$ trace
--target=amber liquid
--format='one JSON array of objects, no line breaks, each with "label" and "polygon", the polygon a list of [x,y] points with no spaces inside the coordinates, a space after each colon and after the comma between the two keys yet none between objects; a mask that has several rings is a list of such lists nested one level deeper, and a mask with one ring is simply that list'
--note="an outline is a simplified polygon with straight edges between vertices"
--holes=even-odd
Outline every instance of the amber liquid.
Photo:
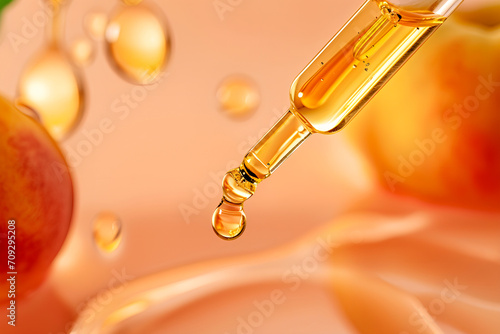
[{"label": "amber liquid", "polygon": [[[318,54],[304,70],[295,79],[290,89],[291,105],[290,109],[280,121],[248,152],[239,168],[228,173],[223,185],[224,195],[222,204],[229,203],[239,205],[238,210],[231,210],[232,218],[222,210],[216,210],[213,217],[213,226],[218,235],[229,240],[239,235],[244,228],[233,230],[229,235],[223,227],[226,220],[234,226],[234,212],[241,212],[241,221],[245,222],[243,210],[243,202],[253,195],[256,185],[266,178],[312,133],[330,134],[342,129],[383,86],[418,48],[444,21],[445,17],[436,15],[429,11],[406,11],[395,7],[386,2],[373,0],[366,2],[363,6],[344,27]],[[227,178],[233,180],[228,183]]]},{"label": "amber liquid", "polygon": [[101,250],[106,253],[110,253],[114,251],[118,248],[121,243],[122,239],[122,224],[120,219],[114,214],[110,212],[100,212],[98,216],[94,218],[93,227],[93,239],[96,246]]},{"label": "amber liquid", "polygon": [[26,108],[34,113],[36,118],[42,123],[54,139],[63,140],[73,131],[81,119],[84,106],[84,91],[79,72],[75,70],[65,54],[61,39],[61,34],[63,30],[63,22],[60,1],[50,0],[53,12],[53,23],[48,25],[49,45],[24,69],[19,82],[16,103],[22,110]]},{"label": "amber liquid", "polygon": [[353,18],[349,24],[334,37],[293,82],[290,92],[292,110],[305,124],[311,132],[333,133],[343,128],[377,92],[445,19],[428,12],[410,12],[391,7],[388,3],[380,1],[370,1],[365,4]]},{"label": "amber liquid", "polygon": [[109,59],[116,70],[125,78],[139,84],[150,84],[159,79],[161,73],[165,67],[170,56],[171,46],[170,37],[165,20],[160,11],[139,3],[142,1],[132,0],[123,1],[127,6],[120,6],[120,9],[110,19],[105,32],[105,38]]}]

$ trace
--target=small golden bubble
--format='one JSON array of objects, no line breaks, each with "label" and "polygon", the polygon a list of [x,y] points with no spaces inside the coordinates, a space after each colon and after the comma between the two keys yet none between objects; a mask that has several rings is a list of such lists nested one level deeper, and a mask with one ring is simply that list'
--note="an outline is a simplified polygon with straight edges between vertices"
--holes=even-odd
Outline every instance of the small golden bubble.
[{"label": "small golden bubble", "polygon": [[92,43],[86,38],[79,38],[72,43],[70,47],[70,53],[73,63],[79,67],[83,67],[89,65],[93,60],[95,55],[95,51]]},{"label": "small golden bubble", "polygon": [[93,12],[86,15],[84,19],[84,27],[87,32],[91,38],[98,41],[103,40],[108,22],[108,18],[106,14],[99,12]]},{"label": "small golden bubble", "polygon": [[107,45],[108,56],[117,71],[135,83],[144,84],[152,83],[158,79],[159,75],[165,66],[170,54],[170,37],[166,27],[166,23],[160,15],[155,11],[143,5],[137,5],[135,6],[123,6],[110,20],[105,32],[105,38]]},{"label": "small golden bubble", "polygon": [[232,76],[225,79],[220,85],[217,91],[216,96],[220,106],[221,110],[230,116],[239,117],[248,115],[256,110],[260,102],[260,96],[255,84],[250,80],[244,77],[238,76]]},{"label": "small golden bubble", "polygon": [[101,212],[95,217],[93,225],[93,235],[94,241],[100,250],[109,253],[115,251],[119,245],[122,239],[122,224],[120,220],[114,213],[108,212]]},{"label": "small golden bubble", "polygon": [[83,90],[79,76],[63,53],[58,48],[51,46],[35,58],[27,67],[21,76],[18,86],[18,93],[17,102],[21,105],[25,106],[35,111],[41,122],[55,140],[61,140],[71,133],[80,120],[83,109]]}]

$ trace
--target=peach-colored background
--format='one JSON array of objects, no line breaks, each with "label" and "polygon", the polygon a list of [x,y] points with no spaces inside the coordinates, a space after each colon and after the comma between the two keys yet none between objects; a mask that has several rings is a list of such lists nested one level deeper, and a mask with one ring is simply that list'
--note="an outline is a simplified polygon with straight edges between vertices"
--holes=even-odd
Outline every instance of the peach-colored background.
[{"label": "peach-colored background", "polygon": [[[76,204],[72,229],[45,285],[19,306],[19,333],[55,333],[63,330],[83,302],[103,288],[112,276],[113,269],[138,277],[164,269],[212,258],[253,252],[272,248],[295,239],[317,226],[326,224],[368,192],[372,186],[367,168],[341,136],[313,136],[271,178],[260,185],[256,196],[246,204],[248,224],[245,234],[236,242],[222,242],[211,230],[210,216],[220,199],[220,193],[210,195],[187,223],[179,211],[182,205],[193,207],[196,192],[219,186],[221,173],[227,171],[229,161],[239,162],[243,156],[242,147],[248,149],[256,140],[255,136],[287,109],[288,89],[294,77],[360,5],[361,1],[331,0],[251,0],[243,1],[220,19],[211,0],[182,1],[144,0],[160,6],[169,24],[173,50],[164,80],[122,120],[111,110],[113,101],[133,91],[135,86],[122,79],[109,65],[102,42],[95,42],[96,57],[93,63],[82,70],[87,99],[84,117],[73,135],[61,145],[64,152],[74,151],[85,137],[83,132],[97,129],[102,119],[112,119],[114,130],[109,134],[72,168],[76,194]],[[37,0],[17,0],[3,12],[0,34],[0,93],[10,98],[14,98],[18,79],[25,63],[45,44],[45,33],[42,29],[16,52],[5,36],[10,32],[20,33],[24,18],[30,20],[42,8]],[[261,94],[261,105],[249,119],[235,121],[219,111],[215,94],[219,82],[231,74],[243,74],[254,80]],[[102,211],[112,211],[120,217],[124,226],[123,243],[115,253],[105,257],[94,245],[92,239],[92,218]],[[72,0],[66,10],[65,42],[70,42],[85,35],[83,21],[86,14],[93,11],[111,13],[118,1],[84,1]],[[465,5],[472,6],[480,1],[469,0]],[[313,288],[303,296],[316,293]]]}]

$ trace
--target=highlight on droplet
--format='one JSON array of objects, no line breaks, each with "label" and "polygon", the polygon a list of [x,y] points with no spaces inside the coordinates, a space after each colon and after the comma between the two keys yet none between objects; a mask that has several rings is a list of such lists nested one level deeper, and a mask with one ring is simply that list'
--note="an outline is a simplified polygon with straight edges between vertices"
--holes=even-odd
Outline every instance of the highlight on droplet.
[{"label": "highlight on droplet", "polygon": [[147,6],[140,4],[132,6],[120,6],[119,10],[115,13],[109,21],[104,34],[108,57],[114,67],[121,75],[135,83],[142,84],[149,84],[156,81],[164,68],[169,58],[171,49],[171,43],[166,21],[159,10],[154,10]]},{"label": "highlight on droplet", "polygon": [[120,244],[122,239],[122,223],[118,216],[111,212],[101,212],[94,218],[93,225],[93,238],[95,243],[98,248],[107,253],[110,253],[116,250]]},{"label": "highlight on droplet", "polygon": [[26,67],[21,76],[18,86],[18,94],[16,99],[18,104],[29,108],[36,112],[41,122],[55,140],[61,140],[68,136],[74,129],[79,122],[83,112],[83,89],[80,77],[63,52],[54,46],[50,46],[40,54]]},{"label": "highlight on droplet", "polygon": [[223,199],[215,211],[212,218],[212,226],[217,235],[223,239],[228,240],[234,239],[241,235],[244,230],[246,226],[246,216],[243,210],[243,204],[234,204],[227,201]]}]

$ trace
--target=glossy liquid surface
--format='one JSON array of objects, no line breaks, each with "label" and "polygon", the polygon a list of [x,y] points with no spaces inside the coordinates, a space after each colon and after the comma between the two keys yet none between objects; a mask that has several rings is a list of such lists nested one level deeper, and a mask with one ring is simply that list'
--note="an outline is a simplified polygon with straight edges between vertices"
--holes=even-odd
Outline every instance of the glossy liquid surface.
[{"label": "glossy liquid surface", "polygon": [[234,239],[241,235],[244,230],[246,226],[246,216],[243,210],[243,204],[234,204],[227,201],[223,199],[215,211],[212,218],[212,224],[213,228],[217,235],[223,239]]},{"label": "glossy liquid surface", "polygon": [[18,87],[18,97],[17,102],[28,107],[36,112],[43,125],[56,140],[60,140],[66,137],[74,128],[80,119],[83,108],[83,93],[80,81],[74,70],[65,55],[56,47],[50,47],[40,54],[25,70],[21,77]]},{"label": "glossy liquid surface", "polygon": [[95,243],[97,247],[103,251],[108,253],[112,252],[117,249],[121,242],[122,238],[122,224],[120,219],[114,214],[110,212],[101,212],[95,219],[93,225],[93,238]]},{"label": "glossy liquid surface", "polygon": [[246,224],[246,216],[243,210],[243,203],[252,196],[256,188],[256,183],[245,178],[244,173],[240,167],[227,172],[222,181],[223,197],[220,204],[216,209],[212,217],[212,226],[216,234],[223,239],[228,240],[235,239],[244,231]]},{"label": "glossy liquid surface", "polygon": [[160,16],[147,7],[141,4],[132,6],[122,6],[118,12],[110,20],[106,29],[105,36],[109,58],[114,66],[121,74],[135,83],[144,84],[148,84],[155,81],[165,66],[170,54],[170,39],[165,23]]},{"label": "glossy liquid surface", "polygon": [[52,24],[48,26],[49,45],[29,63],[22,73],[18,86],[16,104],[22,108],[26,108],[36,115],[36,119],[42,123],[54,139],[61,140],[67,137],[74,129],[82,117],[84,102],[83,88],[79,74],[74,68],[66,56],[61,44],[61,33],[63,29],[61,6],[59,1],[49,0],[53,13]]},{"label": "glossy liquid surface", "polygon": [[258,143],[248,152],[243,161],[242,166],[247,174],[257,183],[270,176],[288,156],[292,154],[299,145],[311,134],[300,120],[292,112],[288,111]]},{"label": "glossy liquid surface", "polygon": [[411,12],[402,10],[381,1],[368,1],[353,18],[325,47],[295,80],[290,91],[293,110],[312,132],[332,133],[342,129],[392,76],[442,22],[445,18],[426,11]]}]

